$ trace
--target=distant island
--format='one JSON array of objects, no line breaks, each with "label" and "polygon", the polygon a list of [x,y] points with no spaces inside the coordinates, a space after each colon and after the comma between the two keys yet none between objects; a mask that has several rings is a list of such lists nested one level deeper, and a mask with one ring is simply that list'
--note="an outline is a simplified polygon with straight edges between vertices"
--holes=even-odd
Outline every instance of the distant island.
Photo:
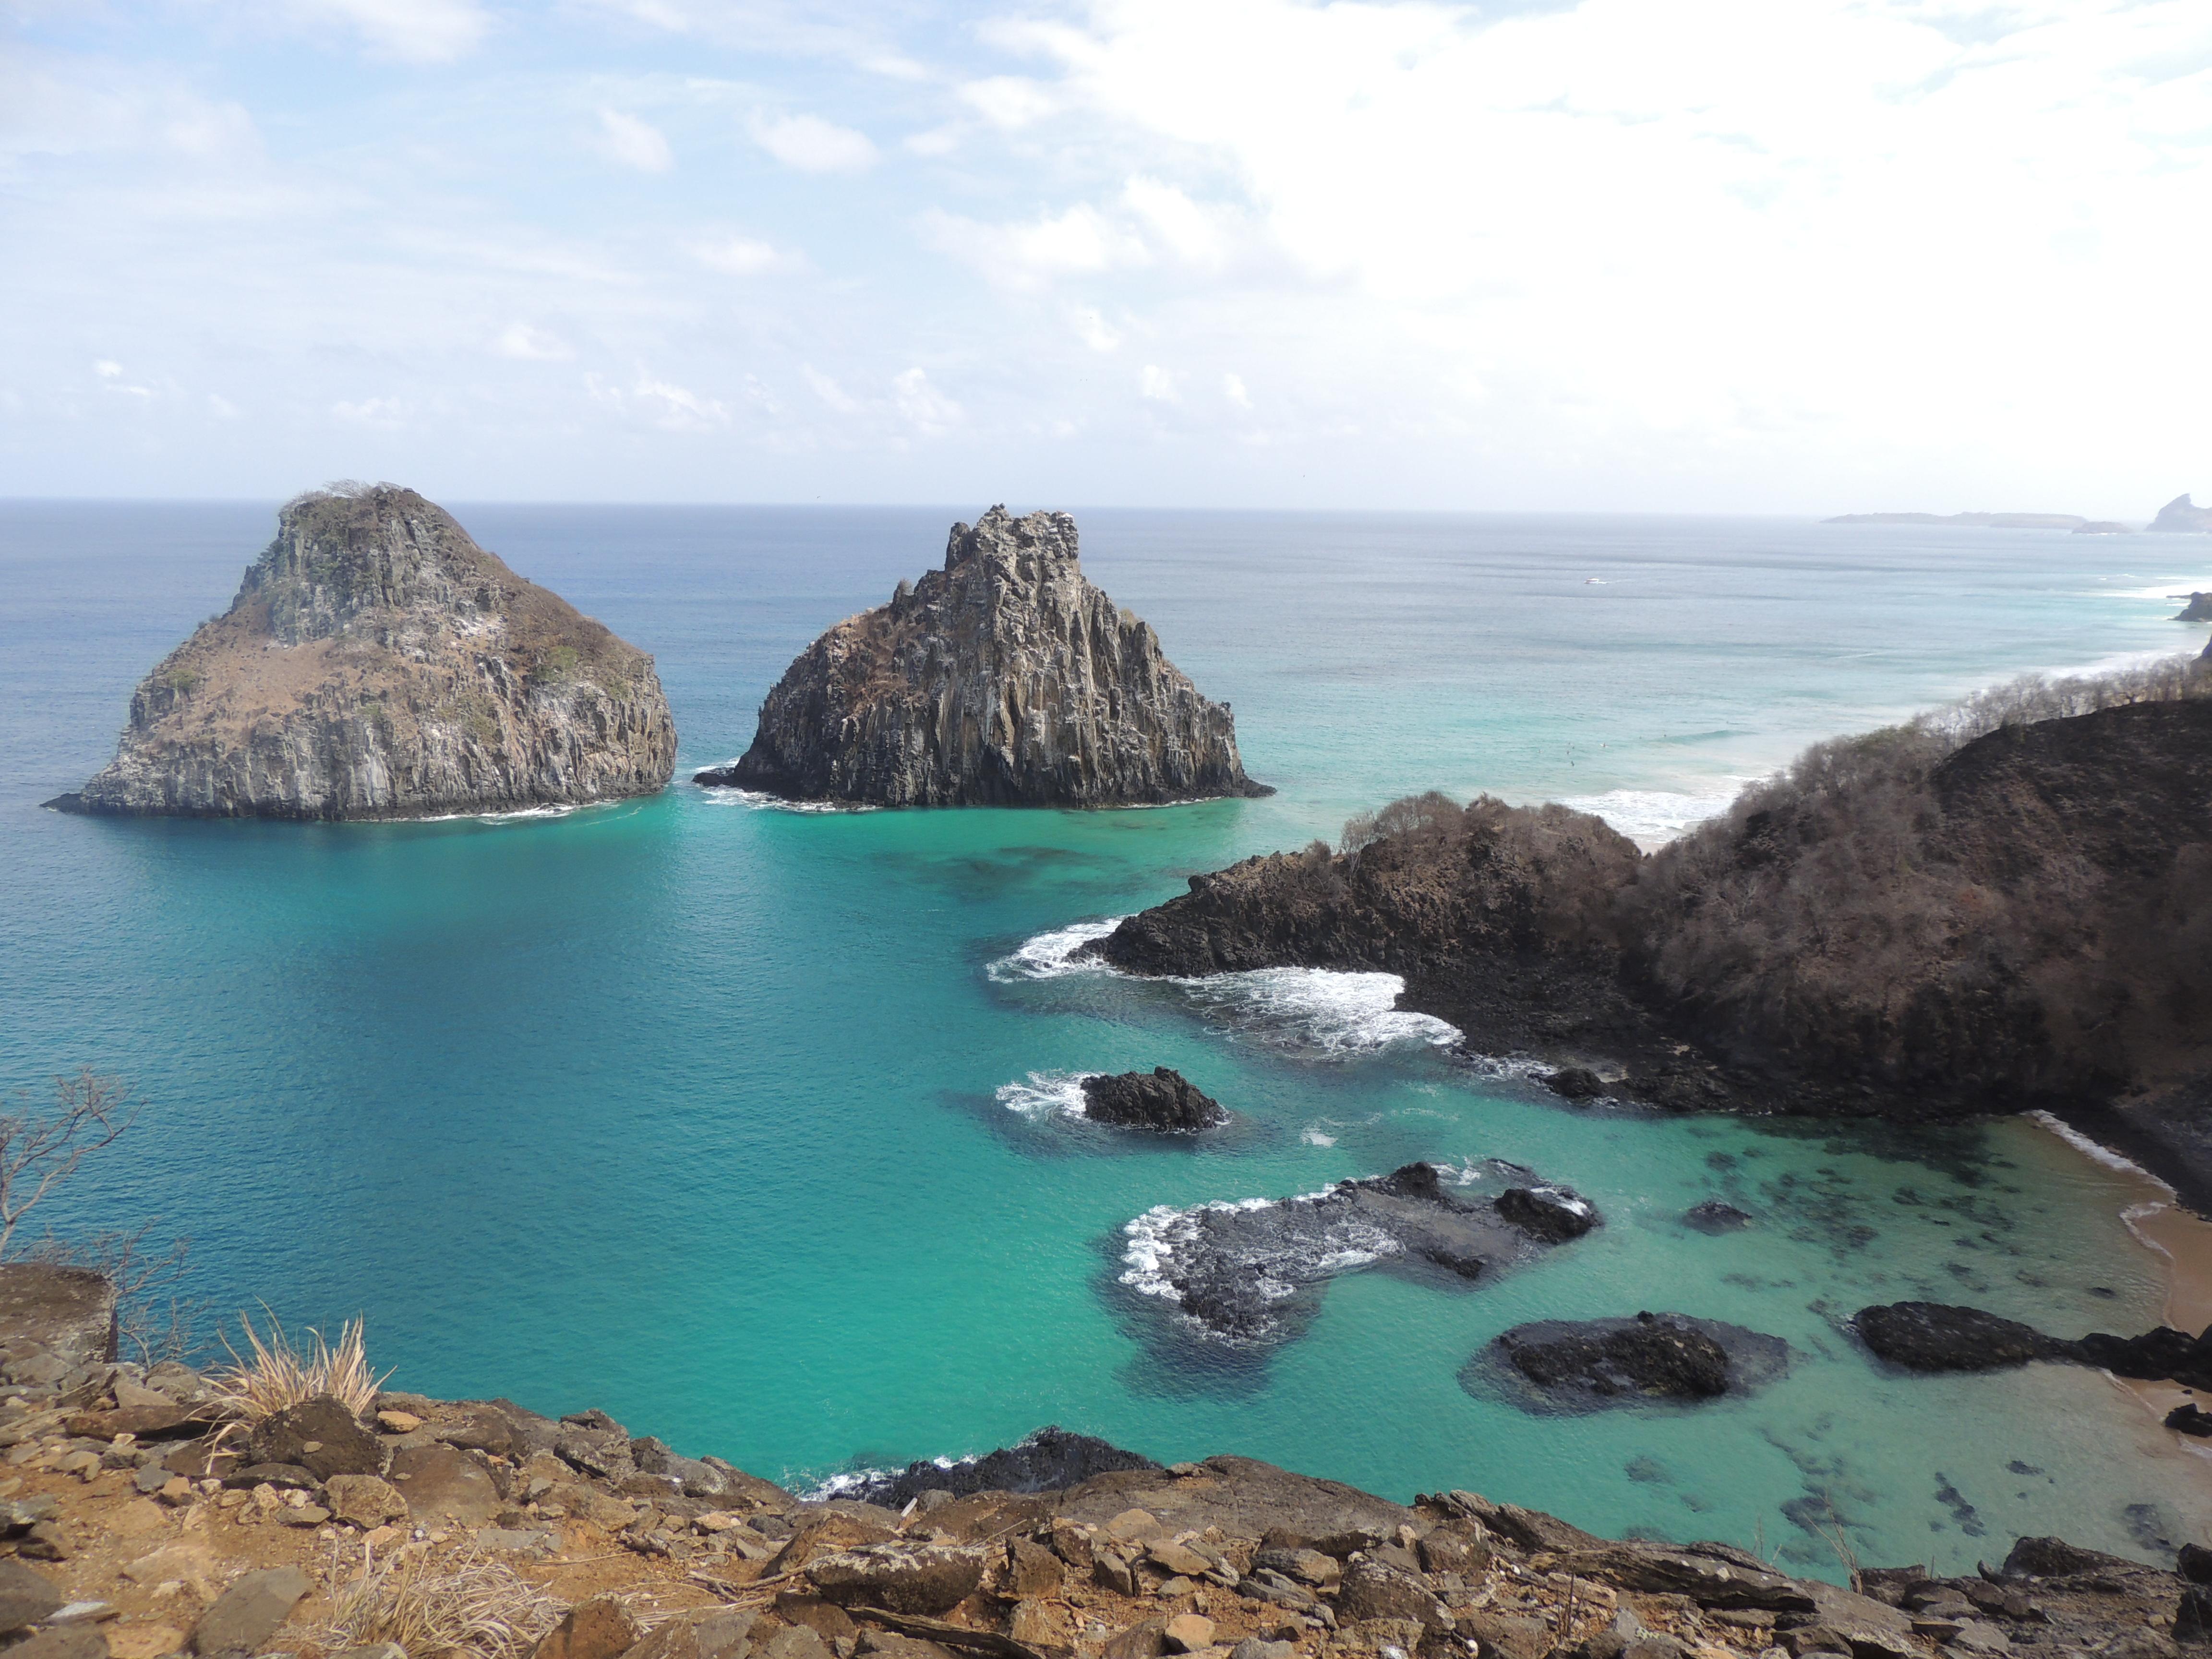
[{"label": "distant island", "polygon": [[2163,507],[2149,526],[2151,530],[2158,532],[2212,532],[2212,508],[2197,507],[2193,503],[2191,495],[2185,493]]},{"label": "distant island", "polygon": [[[1945,515],[1925,513],[1909,512],[1844,514],[1823,521],[1832,524],[1951,525],[2005,529],[2044,529],[2081,531],[2089,528],[2093,522],[2077,515],[2060,514],[1967,512]],[[2100,532],[2124,531],[2127,527],[2106,521],[2095,521],[2095,529]]]}]

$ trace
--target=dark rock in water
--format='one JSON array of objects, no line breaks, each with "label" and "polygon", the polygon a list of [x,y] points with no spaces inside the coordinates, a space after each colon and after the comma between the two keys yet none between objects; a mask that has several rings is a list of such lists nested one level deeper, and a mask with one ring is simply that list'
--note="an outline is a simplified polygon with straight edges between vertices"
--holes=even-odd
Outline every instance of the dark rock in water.
[{"label": "dark rock in water", "polygon": [[1384,1176],[1339,1182],[1320,1192],[1254,1205],[1209,1204],[1180,1211],[1163,1206],[1128,1224],[1121,1284],[1172,1302],[1210,1335],[1246,1342],[1276,1340],[1310,1314],[1328,1281],[1341,1273],[1382,1264],[1437,1269],[1468,1281],[1518,1263],[1596,1224],[1595,1207],[1564,1187],[1518,1187],[1485,1203],[1474,1192],[1478,1174],[1416,1162]]},{"label": "dark rock in water", "polygon": [[451,516],[413,491],[380,484],[309,493],[281,509],[276,537],[249,568],[230,610],[203,625],[138,684],[115,761],[78,792],[48,805],[91,813],[329,819],[398,817],[609,800],[659,790],[673,771],[677,733],[651,659],[478,546]]},{"label": "dark rock in water", "polygon": [[1270,793],[1243,772],[1229,708],[1206,700],[1165,657],[1156,633],[1083,577],[1073,520],[1065,514],[1039,512],[1018,519],[995,506],[974,526],[954,526],[943,565],[882,606],[838,623],[793,661],[763,705],[756,738],[740,760],[695,775],[701,784],[737,785],[790,798],[889,805],[1109,805]]},{"label": "dark rock in water", "polygon": [[2184,609],[2174,619],[2185,622],[2212,622],[2212,592],[2191,592]]},{"label": "dark rock in water", "polygon": [[2145,1571],[2141,1564],[2120,1557],[2074,1545],[2054,1536],[2029,1536],[2018,1539],[1998,1571],[2002,1577],[2073,1577],[2102,1574],[2136,1575]]},{"label": "dark rock in water", "polygon": [[2195,506],[2191,494],[2185,493],[2164,505],[2148,527],[2154,532],[2212,532],[2212,508],[2201,508]]},{"label": "dark rock in water", "polygon": [[1686,1224],[1698,1231],[1711,1234],[1717,1234],[1735,1230],[1749,1224],[1754,1219],[1750,1214],[1722,1200],[1711,1200],[1698,1203],[1685,1212],[1683,1219]]},{"label": "dark rock in water", "polygon": [[1569,1066],[1557,1069],[1544,1079],[1548,1088],[1563,1097],[1576,1100],[1596,1098],[1604,1095],[1606,1085],[1595,1072],[1587,1067]]},{"label": "dark rock in water", "polygon": [[1863,1341],[1876,1356],[1906,1369],[1923,1372],[1988,1370],[2021,1364],[2036,1359],[2070,1357],[2067,1346],[2027,1325],[1972,1308],[1921,1302],[1906,1302],[1863,1308],[1853,1322]]},{"label": "dark rock in water", "polygon": [[1513,1187],[1499,1194],[1494,1202],[1498,1214],[1534,1237],[1554,1243],[1581,1237],[1597,1224],[1599,1218],[1594,1206],[1569,1189],[1557,1186]]},{"label": "dark rock in water", "polygon": [[2178,1552],[2176,1571],[2181,1577],[2193,1583],[2212,1585],[2212,1549],[2185,1542]]},{"label": "dark rock in water", "polygon": [[1115,1471],[1158,1471],[1161,1466],[1139,1454],[1122,1449],[1102,1439],[1047,1425],[1013,1446],[948,1464],[919,1460],[897,1474],[866,1480],[843,1495],[897,1510],[930,1491],[949,1492],[957,1498],[981,1492],[1029,1493],[1065,1490],[1100,1474]]},{"label": "dark rock in water", "polygon": [[2124,1377],[2142,1380],[2172,1380],[2191,1387],[2212,1387],[2212,1328],[2199,1338],[2165,1326],[2136,1337],[2122,1337],[2103,1333],[2091,1333],[2069,1346],[2070,1356]]},{"label": "dark rock in water", "polygon": [[1162,1066],[1149,1074],[1136,1072],[1085,1077],[1082,1083],[1086,1116],[1093,1121],[1127,1127],[1165,1133],[1193,1133],[1224,1125],[1231,1116],[1218,1103],[1188,1082],[1179,1073]]},{"label": "dark rock in water", "polygon": [[[1787,1365],[1789,1346],[1779,1339],[1732,1325],[1679,1315],[1644,1312],[1631,1319],[1533,1322],[1505,1332],[1496,1340],[1496,1352],[1520,1379],[1540,1390],[1548,1403],[1587,1408],[1653,1400],[1698,1401],[1747,1392],[1779,1376]],[[1486,1357],[1479,1355],[1462,1380],[1476,1382]]]}]

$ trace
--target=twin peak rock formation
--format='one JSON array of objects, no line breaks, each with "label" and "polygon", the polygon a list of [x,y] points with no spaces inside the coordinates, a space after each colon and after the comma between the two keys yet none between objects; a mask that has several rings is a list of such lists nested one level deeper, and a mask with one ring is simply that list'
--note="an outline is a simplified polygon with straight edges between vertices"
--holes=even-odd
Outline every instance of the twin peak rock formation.
[{"label": "twin peak rock formation", "polygon": [[[82,789],[48,805],[86,813],[327,819],[395,818],[592,803],[657,792],[674,773],[676,729],[651,659],[478,546],[448,514],[414,492],[383,483],[310,492],[283,507],[276,537],[248,571],[230,610],[202,626],[138,685],[115,760]],[[825,634],[794,662],[766,700],[752,747],[734,764],[696,775],[791,798],[857,805],[1102,806],[1268,793],[1243,773],[1229,708],[1207,701],[1164,656],[1155,632],[1083,578],[1072,518],[1041,511],[1017,520],[1000,507],[953,531],[944,568]]]}]

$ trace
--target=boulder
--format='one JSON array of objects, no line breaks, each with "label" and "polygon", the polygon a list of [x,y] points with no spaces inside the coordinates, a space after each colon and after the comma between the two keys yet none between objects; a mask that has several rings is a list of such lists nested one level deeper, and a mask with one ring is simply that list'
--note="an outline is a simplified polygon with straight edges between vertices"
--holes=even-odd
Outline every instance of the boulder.
[{"label": "boulder", "polygon": [[1568,1066],[1556,1069],[1544,1079],[1546,1086],[1562,1097],[1572,1100],[1584,1100],[1600,1097],[1606,1092],[1606,1085],[1602,1079],[1594,1071],[1585,1066]]},{"label": "boulder", "polygon": [[657,791],[673,772],[676,732],[651,659],[477,544],[451,516],[413,491],[383,484],[309,492],[281,509],[276,538],[250,568],[229,610],[204,624],[139,683],[115,761],[77,793],[46,804],[62,810],[102,813],[326,819],[392,817],[597,801]]},{"label": "boulder", "polygon": [[618,1483],[637,1473],[629,1432],[604,1412],[593,1410],[562,1418],[553,1449],[557,1455],[580,1471]]},{"label": "boulder", "polygon": [[0,1637],[43,1621],[64,1605],[69,1598],[46,1575],[12,1559],[0,1558]]},{"label": "boulder", "polygon": [[744,1659],[759,1616],[756,1612],[715,1607],[681,1613],[654,1626],[629,1652],[629,1659]]},{"label": "boulder", "polygon": [[370,1474],[340,1474],[332,1476],[324,1486],[325,1500],[334,1519],[368,1530],[383,1523],[406,1519],[410,1512],[408,1502],[399,1491],[383,1479]]},{"label": "boulder", "polygon": [[617,1659],[636,1644],[641,1632],[626,1603],[613,1595],[599,1595],[572,1607],[536,1644],[532,1659]]},{"label": "boulder", "polygon": [[1550,1244],[1583,1237],[1598,1224],[1598,1214],[1590,1202],[1562,1186],[1541,1186],[1528,1188],[1510,1188],[1499,1194],[1494,1201],[1498,1214],[1534,1237]]},{"label": "boulder", "polygon": [[1863,1342],[1878,1357],[1908,1370],[1924,1372],[1987,1370],[2020,1364],[2060,1353],[2064,1346],[2029,1326],[1972,1308],[1921,1302],[1905,1302],[1862,1309],[1852,1321]]},{"label": "boulder", "polygon": [[1753,1218],[1749,1213],[1718,1200],[1710,1200],[1697,1204],[1686,1212],[1683,1218],[1685,1224],[1697,1231],[1711,1234],[1718,1234],[1738,1230],[1751,1224]]},{"label": "boulder", "polygon": [[0,1263],[0,1367],[13,1382],[33,1381],[15,1372],[43,1356],[55,1370],[52,1376],[36,1380],[51,1382],[70,1371],[112,1362],[116,1355],[118,1289],[112,1279],[96,1271],[32,1261]]},{"label": "boulder", "polygon": [[293,1608],[313,1589],[306,1576],[295,1567],[285,1566],[249,1572],[234,1583],[201,1618],[190,1638],[191,1650],[207,1659],[221,1655],[252,1653],[289,1618]]},{"label": "boulder", "polygon": [[1817,1607],[1809,1587],[1767,1568],[1743,1553],[1721,1546],[1674,1547],[1632,1541],[1606,1545],[1568,1558],[1561,1565],[1621,1588],[1647,1594],[1682,1595],[1707,1608],[1757,1608],[1778,1613],[1814,1613]]},{"label": "boulder", "polygon": [[325,1396],[309,1400],[272,1414],[254,1425],[247,1439],[248,1453],[256,1464],[284,1465],[304,1468],[319,1483],[339,1474],[382,1475],[387,1454],[384,1444],[339,1401]]},{"label": "boulder", "polygon": [[1353,1559],[1345,1568],[1334,1605],[1340,1618],[1350,1620],[1405,1620],[1417,1621],[1431,1632],[1451,1629],[1452,1615],[1418,1575],[1361,1555]]},{"label": "boulder", "polygon": [[[1694,1402],[1751,1391],[1786,1370],[1789,1346],[1778,1338],[1718,1322],[1645,1311],[1629,1318],[1536,1322],[1501,1333],[1493,1348],[1511,1376],[1537,1391],[1547,1405],[1584,1409],[1658,1400]],[[1494,1368],[1480,1354],[1462,1376],[1476,1391]]]},{"label": "boulder", "polygon": [[1212,1644],[1215,1627],[1212,1620],[1194,1612],[1174,1615],[1167,1620],[1163,1631],[1164,1645],[1170,1653],[1194,1654]]},{"label": "boulder", "polygon": [[1175,1070],[1161,1066],[1150,1073],[1093,1074],[1081,1080],[1085,1116],[1095,1121],[1157,1133],[1192,1133],[1226,1124],[1231,1116],[1218,1103],[1196,1088]]},{"label": "boulder", "polygon": [[825,1599],[840,1604],[876,1607],[890,1612],[928,1615],[946,1612],[976,1589],[990,1553],[978,1547],[885,1543],[817,1555],[805,1565],[806,1576]]},{"label": "boulder", "polygon": [[1020,519],[995,506],[975,524],[953,526],[943,567],[901,588],[890,603],[837,624],[800,655],[767,696],[752,744],[738,761],[696,775],[701,784],[737,786],[790,798],[884,805],[1115,805],[1267,793],[1243,773],[1230,708],[1207,701],[1165,657],[1157,635],[1083,577],[1075,523],[1066,513],[1033,513]]},{"label": "boulder", "polygon": [[413,1521],[419,1525],[455,1524],[472,1528],[489,1525],[506,1506],[483,1464],[472,1455],[443,1444],[404,1448],[393,1453],[389,1471],[390,1482],[404,1498]]},{"label": "boulder", "polygon": [[1098,1438],[1047,1425],[1012,1446],[946,1463],[931,1460],[916,1460],[898,1474],[872,1478],[854,1487],[854,1497],[897,1510],[929,1491],[942,1491],[957,1497],[988,1492],[1024,1493],[1063,1490],[1104,1472],[1128,1470],[1157,1471],[1160,1467],[1151,1460]]},{"label": "boulder", "polygon": [[12,1659],[109,1659],[109,1644],[105,1632],[97,1626],[88,1623],[40,1631],[6,1650]]}]

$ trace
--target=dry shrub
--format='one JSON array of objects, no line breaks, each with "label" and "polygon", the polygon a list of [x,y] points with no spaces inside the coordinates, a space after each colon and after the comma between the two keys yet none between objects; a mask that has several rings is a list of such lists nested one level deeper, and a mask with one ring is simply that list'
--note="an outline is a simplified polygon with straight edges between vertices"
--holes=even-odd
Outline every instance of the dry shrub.
[{"label": "dry shrub", "polygon": [[432,1562],[426,1553],[404,1552],[376,1565],[364,1548],[362,1571],[351,1583],[337,1591],[325,1646],[334,1651],[388,1642],[400,1645],[412,1659],[435,1659],[441,1655],[471,1655],[482,1659],[512,1659],[528,1651],[559,1620],[562,1606],[501,1563],[472,1555]]},{"label": "dry shrub", "polygon": [[225,1413],[235,1422],[252,1425],[308,1400],[326,1396],[339,1401],[358,1417],[368,1413],[386,1375],[373,1373],[366,1358],[363,1321],[357,1317],[343,1325],[337,1346],[330,1346],[319,1329],[307,1332],[312,1344],[303,1355],[271,1314],[270,1336],[265,1340],[247,1316],[239,1316],[250,1354],[243,1358],[224,1340],[232,1364],[207,1379]]}]

